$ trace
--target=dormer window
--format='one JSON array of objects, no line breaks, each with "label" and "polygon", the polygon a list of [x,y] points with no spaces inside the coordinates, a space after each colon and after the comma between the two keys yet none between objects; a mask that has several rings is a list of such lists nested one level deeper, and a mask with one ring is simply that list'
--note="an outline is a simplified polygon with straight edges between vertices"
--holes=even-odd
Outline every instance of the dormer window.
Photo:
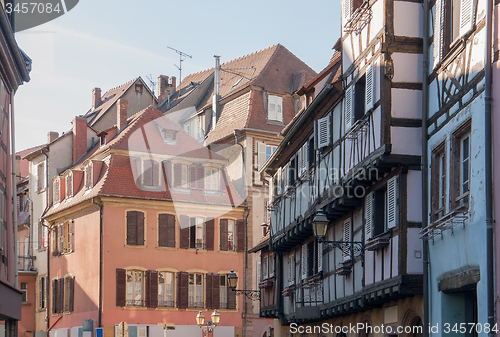
[{"label": "dormer window", "polygon": [[90,162],[85,168],[84,173],[85,177],[84,178],[84,186],[86,190],[90,189],[93,185],[92,168],[92,163]]},{"label": "dormer window", "polygon": [[205,170],[205,189],[208,190],[215,191],[219,190],[219,186],[220,186],[219,182],[220,170],[216,168],[206,167]]},{"label": "dormer window", "polygon": [[269,95],[268,98],[268,121],[283,122],[283,101],[282,97],[274,95]]},{"label": "dormer window", "polygon": [[141,93],[142,95],[143,89],[143,85],[140,83],[136,83],[135,85],[135,89],[136,93]]},{"label": "dormer window", "polygon": [[189,187],[189,169],[188,165],[179,163],[174,163],[173,166],[173,183],[174,181],[173,187],[175,188],[179,188],[188,189]]},{"label": "dormer window", "polygon": [[73,196],[73,175],[74,174],[70,173],[66,176],[66,196],[69,198]]},{"label": "dormer window", "polygon": [[142,185],[146,187],[158,187],[160,184],[160,165],[158,161],[151,159],[142,160]]},{"label": "dormer window", "polygon": [[175,131],[171,130],[163,129],[162,132],[163,141],[167,144],[169,144],[173,145],[177,144],[177,135]]},{"label": "dormer window", "polygon": [[55,177],[53,181],[53,203],[56,204],[58,203],[65,198],[64,191],[65,193],[65,179],[62,177]]}]

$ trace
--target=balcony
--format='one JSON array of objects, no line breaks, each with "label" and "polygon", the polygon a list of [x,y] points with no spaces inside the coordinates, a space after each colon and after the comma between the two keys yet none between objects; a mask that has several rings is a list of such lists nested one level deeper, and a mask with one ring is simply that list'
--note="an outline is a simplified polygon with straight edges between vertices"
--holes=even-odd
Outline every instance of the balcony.
[{"label": "balcony", "polygon": [[37,258],[33,256],[18,256],[18,270],[20,271],[24,271],[24,272],[28,271],[32,272],[37,270],[36,269],[34,266],[34,260]]}]

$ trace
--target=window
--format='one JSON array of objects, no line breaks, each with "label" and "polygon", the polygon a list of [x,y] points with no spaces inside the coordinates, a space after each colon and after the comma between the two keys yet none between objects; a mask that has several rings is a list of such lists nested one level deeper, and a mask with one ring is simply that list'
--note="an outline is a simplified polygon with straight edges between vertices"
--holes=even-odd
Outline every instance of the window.
[{"label": "window", "polygon": [[65,278],[55,279],[52,280],[52,313],[56,313],[71,312],[74,310],[74,277],[66,276]]},{"label": "window", "polygon": [[219,169],[211,168],[205,168],[205,189],[208,190],[213,190],[211,191],[219,190]]},{"label": "window", "polygon": [[164,129],[163,128],[162,133],[163,139],[166,144],[170,144],[173,145],[177,144],[177,142],[176,131]]},{"label": "window", "polygon": [[163,307],[174,307],[174,296],[175,276],[173,272],[159,272],[158,275],[158,306]]},{"label": "window", "polygon": [[291,286],[295,284],[295,253],[293,252],[291,252],[288,257],[288,286]]},{"label": "window", "polygon": [[142,161],[142,185],[148,187],[158,187],[160,184],[160,164],[157,160],[147,159]]},{"label": "window", "polygon": [[236,224],[234,220],[222,219],[220,221],[220,251],[236,251],[235,242],[235,236]]},{"label": "window", "polygon": [[365,232],[367,239],[384,233],[397,225],[398,197],[398,177],[396,176],[388,180],[387,184],[377,190],[370,193],[366,196],[365,203]]},{"label": "window", "polygon": [[43,222],[39,222],[38,225],[38,230],[36,234],[35,236],[34,234],[35,240],[38,240],[38,249],[43,249],[47,248],[48,243],[47,239],[48,235],[48,229],[47,227],[43,225]]},{"label": "window", "polygon": [[45,166],[43,162],[37,165],[36,166],[36,180],[37,191],[40,192],[46,187],[46,183]]},{"label": "window", "polygon": [[188,299],[188,306],[196,308],[203,308],[204,303],[203,300],[203,282],[204,274],[191,274],[190,272],[189,276]]},{"label": "window", "polygon": [[75,229],[73,220],[57,225],[54,229],[51,234],[52,238],[52,247],[53,257],[55,257],[64,254],[71,254],[74,250],[74,235]]},{"label": "window", "polygon": [[365,76],[362,76],[355,84],[353,95],[353,116],[352,114],[353,120],[353,124],[364,116],[365,111],[366,87],[366,81]]},{"label": "window", "polygon": [[92,163],[88,163],[90,164],[87,164],[84,170],[85,180],[84,186],[86,190],[90,189],[93,185],[92,172]]},{"label": "window", "polygon": [[66,196],[69,198],[73,196],[73,175],[74,174],[70,173],[66,176]]},{"label": "window", "polygon": [[184,128],[185,132],[189,134],[190,136],[191,134],[191,121],[189,121],[184,124]]},{"label": "window", "polygon": [[38,280],[38,308],[41,309],[45,309],[47,306],[46,300],[47,292],[47,280],[46,276],[40,276]]},{"label": "window", "polygon": [[24,193],[19,196],[19,206],[20,212],[24,212],[27,208],[27,202],[26,198],[28,197]]},{"label": "window", "polygon": [[261,142],[257,142],[257,163],[259,171],[260,169],[271,156],[274,151],[276,150],[276,146],[266,145],[265,143]]},{"label": "window", "polygon": [[470,150],[471,146],[470,141],[470,133],[471,121],[469,120],[454,132],[451,139],[450,172],[450,192],[451,210],[461,206],[467,206],[469,202],[470,178],[470,168],[471,162]]},{"label": "window", "polygon": [[435,6],[435,16],[433,38],[434,69],[449,52],[457,40],[467,34],[474,27],[476,8],[477,4],[471,0],[437,0]]},{"label": "window", "polygon": [[174,188],[181,188],[188,189],[189,187],[189,172],[188,165],[179,163],[174,163],[173,166],[173,176]]},{"label": "window", "polygon": [[227,286],[227,274],[223,274],[221,275],[220,276],[220,284],[219,288],[220,294],[220,302],[219,304],[221,309],[228,309],[232,310],[236,309],[236,292],[231,289]]},{"label": "window", "polygon": [[195,131],[196,139],[199,140],[203,139],[202,121],[202,117],[201,116],[197,116],[195,120]]},{"label": "window", "polygon": [[434,221],[442,217],[446,214],[446,174],[447,168],[445,150],[446,149],[445,142],[443,142],[436,147],[433,151],[431,161],[431,209],[432,207],[431,216],[431,221]]},{"label": "window", "polygon": [[27,283],[21,282],[20,287],[21,294],[22,298],[22,303],[27,303]]},{"label": "window", "polygon": [[127,245],[144,245],[144,213],[137,211],[127,211]]},{"label": "window", "polygon": [[204,249],[204,219],[202,218],[194,217],[189,219],[189,248],[200,249]]},{"label": "window", "polygon": [[344,0],[343,2],[343,6],[344,20],[349,20],[352,14],[353,13],[360,7],[363,2],[363,0]]},{"label": "window", "polygon": [[175,215],[171,214],[158,214],[158,247],[166,247],[175,248]]},{"label": "window", "polygon": [[143,306],[143,301],[144,279],[144,272],[136,270],[128,270],[126,273],[126,306]]},{"label": "window", "polygon": [[275,151],[277,147],[275,146],[266,145],[266,161],[268,160]]},{"label": "window", "polygon": [[283,122],[283,101],[282,97],[273,95],[269,95],[268,98],[268,120],[271,121]]}]

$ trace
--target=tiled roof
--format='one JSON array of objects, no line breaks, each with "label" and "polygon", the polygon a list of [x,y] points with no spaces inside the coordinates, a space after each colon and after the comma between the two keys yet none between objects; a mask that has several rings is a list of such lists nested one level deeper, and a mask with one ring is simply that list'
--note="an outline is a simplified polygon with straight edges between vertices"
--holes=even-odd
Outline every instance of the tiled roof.
[{"label": "tiled roof", "polygon": [[[111,155],[106,155],[99,175],[94,187],[86,191],[80,186],[78,191],[73,197],[53,206],[46,215],[49,216],[97,196],[107,196],[170,201],[219,205],[238,206],[244,202],[232,184],[228,183],[227,189],[219,193],[206,193],[202,190],[191,189],[190,192],[171,190],[166,182],[166,167],[162,164],[162,185],[160,190],[152,190],[141,188],[133,164],[135,156],[139,156],[138,152],[145,153],[141,156],[150,154],[154,157],[161,157],[170,156],[174,159],[183,159],[196,163],[204,163],[214,161],[220,165],[225,163],[226,159],[204,147],[172,122],[158,110],[151,106],[129,118],[127,126],[106,145],[101,147],[97,146],[98,150],[91,150],[92,154],[79,164],[72,168],[81,171],[88,160],[102,158],[105,151],[110,151]],[[166,144],[163,139],[162,130],[169,130],[177,132],[177,145]],[[130,151],[130,155],[125,151]],[[227,173],[223,170],[226,177]]]}]

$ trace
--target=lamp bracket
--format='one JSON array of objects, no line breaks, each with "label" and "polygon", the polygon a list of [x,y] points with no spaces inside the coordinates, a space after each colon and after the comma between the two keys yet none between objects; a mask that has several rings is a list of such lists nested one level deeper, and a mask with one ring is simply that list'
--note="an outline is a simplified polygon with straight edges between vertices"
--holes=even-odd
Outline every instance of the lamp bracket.
[{"label": "lamp bracket", "polygon": [[254,301],[260,300],[260,290],[244,290],[232,289],[236,294],[237,295],[242,294],[246,296],[248,298]]},{"label": "lamp bracket", "polygon": [[317,241],[323,244],[323,252],[326,253],[336,248],[342,251],[346,255],[355,257],[364,255],[364,243],[359,241],[331,241],[320,239]]}]

